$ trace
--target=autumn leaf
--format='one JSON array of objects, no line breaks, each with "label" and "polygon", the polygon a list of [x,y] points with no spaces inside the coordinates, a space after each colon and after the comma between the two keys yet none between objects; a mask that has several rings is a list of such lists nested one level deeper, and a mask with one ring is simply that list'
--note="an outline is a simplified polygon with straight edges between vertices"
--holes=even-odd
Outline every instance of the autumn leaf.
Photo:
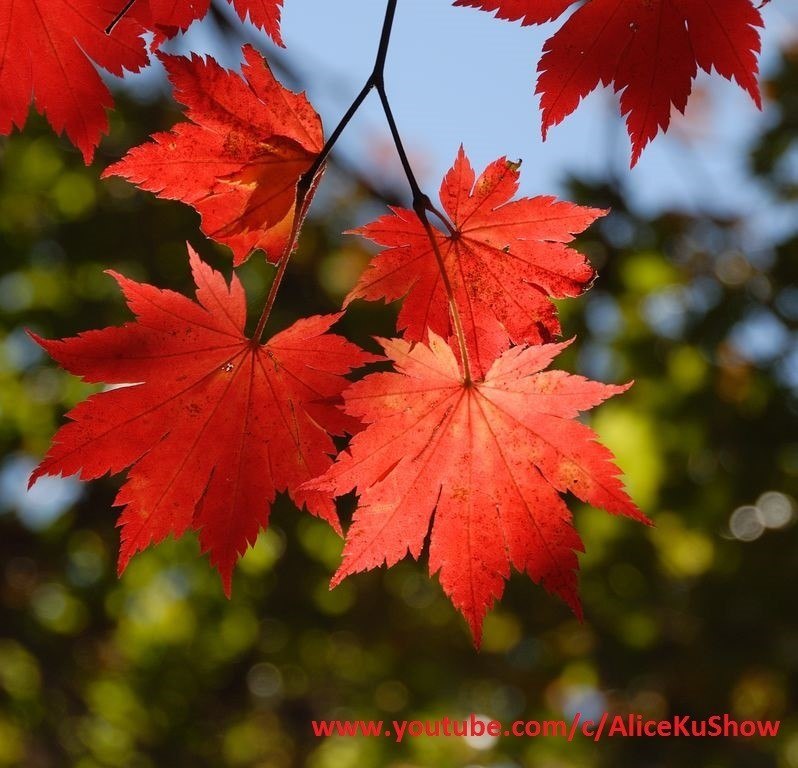
[{"label": "autumn leaf", "polygon": [[572,524],[571,515],[560,494],[567,491],[589,504],[648,523],[623,489],[609,451],[597,442],[597,435],[573,417],[628,387],[604,385],[558,371],[542,372],[566,344],[513,347],[498,358],[481,381],[466,384],[454,353],[445,341],[432,332],[428,345],[393,339],[380,342],[397,371],[373,374],[352,385],[344,394],[347,414],[368,424],[323,476],[308,486],[340,495],[356,489],[360,501],[346,538],[343,561],[331,584],[336,585],[349,575],[383,565],[392,566],[408,554],[418,559],[429,532],[429,573],[438,573],[443,589],[468,622],[478,645],[485,613],[501,595],[512,566],[560,597],[580,616],[576,574],[581,541]]},{"label": "autumn leaf", "polygon": [[[584,257],[567,244],[606,211],[581,207],[549,197],[524,198],[512,201],[519,185],[518,165],[502,158],[490,164],[478,179],[461,146],[454,165],[444,179],[440,191],[441,203],[452,222],[454,233],[435,232],[461,314],[474,367],[484,373],[498,354],[506,349],[509,341],[519,343],[548,341],[561,331],[552,299],[579,296],[591,283],[595,273]],[[345,301],[347,305],[356,298],[392,301],[406,296],[397,324],[409,340],[425,340],[428,329],[448,339],[451,329],[448,301],[427,231],[413,211],[394,207],[391,214],[355,231],[386,248],[371,263]]]},{"label": "autumn leaf", "polygon": [[304,95],[293,93],[275,79],[263,57],[252,46],[244,46],[243,78],[223,68],[212,59],[161,56],[175,89],[175,98],[186,106],[187,121],[176,124],[171,131],[155,134],[151,141],[131,150],[123,159],[107,168],[102,177],[117,175],[160,197],[182,201],[194,207],[200,215],[205,235],[232,248],[236,265],[244,261],[254,249],[262,249],[271,261],[277,261],[289,243],[295,214],[298,180],[310,167],[323,146],[322,122]]},{"label": "autumn leaf", "polygon": [[65,132],[70,141],[80,150],[86,164],[90,163],[101,137],[108,129],[106,110],[114,104],[111,95],[97,71],[96,65],[120,77],[125,70],[138,71],[148,62],[145,42],[140,36],[144,31],[137,21],[127,18],[121,21],[112,37],[103,31],[119,9],[119,0],[26,0],[26,2],[0,2],[0,134],[7,135],[15,128],[22,129],[26,123],[31,103],[42,114],[57,133]]},{"label": "autumn leaf", "polygon": [[124,508],[117,524],[121,527],[120,574],[135,553],[171,534],[177,538],[190,529],[198,531],[200,544],[218,570],[229,595],[234,562],[267,523],[276,493],[287,491],[293,502],[340,530],[333,501],[325,492],[302,490],[301,484],[328,469],[335,448],[330,435],[340,435],[357,425],[335,405],[347,383],[343,375],[375,358],[341,337],[326,333],[340,315],[304,318],[261,345],[245,336],[246,304],[242,286],[234,275],[230,285],[190,251],[197,303],[175,292],[137,283],[113,272],[137,321],[59,341],[36,339],[65,369],[90,381],[123,386],[93,395],[68,413],[69,422],[57,432],[50,450],[32,476],[31,483],[43,475],[79,475],[84,481],[130,469],[114,504]]},{"label": "autumn leaf", "polygon": [[[210,0],[138,0],[131,9],[130,13],[135,14],[148,29],[158,29],[167,37],[173,36],[177,31],[184,30],[195,20],[204,18],[210,7]],[[283,0],[228,0],[232,5],[241,19],[250,21],[256,26],[262,29],[278,44],[284,46],[280,33],[280,17]]]},{"label": "autumn leaf", "polygon": [[[636,164],[645,146],[660,132],[668,127],[673,106],[683,114],[699,68],[736,81],[761,108],[758,80],[759,29],[763,26],[762,16],[752,0],[590,0],[578,8],[546,43],[538,68],[540,74],[536,91],[541,97],[543,136],[577,108],[581,100],[601,84],[612,85],[620,97],[620,105],[632,143],[632,167]],[[558,16],[574,3],[567,0],[460,0],[456,3],[498,12],[499,17],[537,24]]]}]

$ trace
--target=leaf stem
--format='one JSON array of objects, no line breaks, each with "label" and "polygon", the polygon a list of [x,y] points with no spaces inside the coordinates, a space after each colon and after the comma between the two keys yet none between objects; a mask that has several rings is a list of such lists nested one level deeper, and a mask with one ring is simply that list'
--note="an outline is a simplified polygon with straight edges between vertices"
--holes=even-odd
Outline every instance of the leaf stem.
[{"label": "leaf stem", "polygon": [[298,192],[294,218],[288,240],[284,250],[277,264],[277,270],[271,286],[257,325],[251,339],[253,344],[259,344],[273,307],[291,256],[295,250],[302,225],[312,200],[314,185],[312,180],[304,190]]},{"label": "leaf stem", "polygon": [[447,218],[435,208],[426,194],[421,190],[411,166],[398,129],[382,80],[376,86],[396,149],[412,192],[413,199],[412,206],[414,211],[423,225],[439,268],[441,278],[448,300],[450,314],[458,343],[464,371],[464,382],[468,385],[472,380],[469,355],[465,335],[452,284],[435,232],[426,213],[431,212],[445,223],[452,237],[457,237],[457,232]]},{"label": "leaf stem", "polygon": [[[252,338],[253,343],[259,343],[273,307],[291,255],[295,249],[301,227],[311,200],[314,185],[323,169],[327,159],[342,134],[369,94],[382,78],[396,7],[398,0],[388,0],[386,11],[373,71],[327,140],[312,164],[302,175],[297,184],[297,196],[294,220],[286,247],[277,264],[277,270],[259,320]],[[121,17],[135,0],[129,0],[126,8],[120,13]]]},{"label": "leaf stem", "polygon": [[414,211],[419,201],[423,206],[423,210],[436,216],[446,227],[452,237],[456,237],[457,233],[449,219],[435,207],[428,196],[422,192],[412,169],[394,117],[382,78],[380,78],[375,87],[376,87],[397,152],[412,193]]},{"label": "leaf stem", "polygon": [[[253,344],[259,344],[273,307],[289,261],[296,246],[299,234],[312,198],[312,192],[327,159],[340,137],[371,91],[376,89],[401,163],[412,193],[412,207],[422,224],[428,237],[439,268],[444,288],[447,295],[450,313],[462,360],[465,384],[470,384],[472,380],[468,350],[461,318],[457,306],[453,288],[434,229],[427,214],[432,213],[442,222],[452,237],[457,237],[457,232],[448,218],[435,207],[428,196],[421,190],[411,166],[389,102],[384,83],[384,72],[398,0],[388,0],[374,66],[371,74],[333,131],[313,163],[298,181],[294,220],[287,245],[278,263],[276,273],[252,339]],[[130,0],[123,13],[136,0]]]},{"label": "leaf stem", "polygon": [[106,35],[110,35],[116,26],[125,16],[137,0],[127,0],[126,4],[123,7],[116,15],[104,30]]},{"label": "leaf stem", "polygon": [[277,264],[277,270],[269,291],[264,307],[262,311],[256,328],[251,338],[251,343],[256,346],[260,344],[266,324],[269,318],[276,299],[277,294],[283,278],[285,274],[290,256],[294,246],[296,237],[287,245]]},{"label": "leaf stem", "polygon": [[393,140],[399,158],[412,193],[412,207],[424,227],[439,268],[443,285],[447,296],[452,322],[458,342],[464,373],[464,381],[468,386],[472,380],[468,350],[465,335],[452,284],[441,252],[436,233],[429,220],[428,211],[436,216],[445,226],[452,237],[457,237],[457,233],[451,222],[435,207],[428,196],[422,191],[413,171],[396,122],[385,87],[384,72],[391,32],[396,8],[397,0],[389,0],[386,18],[375,68],[370,79],[377,91]]}]

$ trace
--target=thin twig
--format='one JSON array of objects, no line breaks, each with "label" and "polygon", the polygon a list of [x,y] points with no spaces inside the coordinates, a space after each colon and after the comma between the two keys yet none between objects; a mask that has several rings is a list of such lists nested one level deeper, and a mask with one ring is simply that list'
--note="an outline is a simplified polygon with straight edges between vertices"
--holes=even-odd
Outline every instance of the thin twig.
[{"label": "thin twig", "polygon": [[433,204],[419,186],[402,141],[384,85],[384,71],[398,0],[388,0],[374,67],[370,76],[332,133],[309,169],[301,176],[297,185],[297,197],[294,220],[286,247],[278,263],[276,273],[252,339],[253,343],[259,343],[268,320],[291,256],[296,246],[299,233],[312,197],[311,192],[329,155],[349,123],[372,90],[377,90],[401,164],[411,189],[413,209],[422,224],[428,237],[439,268],[444,289],[447,295],[451,318],[459,346],[464,373],[464,380],[467,385],[472,381],[467,343],[452,284],[441,252],[436,233],[429,220],[428,211],[440,219],[452,237],[456,238],[458,234],[451,222]]},{"label": "thin twig", "polygon": [[381,77],[375,86],[378,93],[401,164],[411,189],[414,209],[419,200],[423,203],[424,210],[433,214],[444,224],[452,237],[457,237],[457,232],[448,218],[435,207],[428,196],[422,192],[413,171],[396,123],[385,88],[383,79]]},{"label": "thin twig", "polygon": [[297,199],[294,218],[290,234],[283,252],[277,264],[277,270],[256,328],[251,338],[252,344],[259,345],[273,307],[291,256],[296,247],[299,234],[312,198],[309,192],[312,187],[308,187]]},{"label": "thin twig", "polygon": [[286,247],[278,263],[276,273],[252,339],[253,343],[259,343],[272,309],[289,261],[296,245],[300,230],[309,206],[313,186],[329,155],[347,126],[375,85],[384,68],[397,0],[388,0],[388,4],[373,72],[368,79],[328,139],[313,163],[298,181],[294,220]]},{"label": "thin twig", "polygon": [[456,231],[447,218],[437,211],[426,194],[422,192],[412,169],[406,152],[382,81],[376,85],[395,146],[413,195],[413,209],[425,229],[438,265],[442,281],[448,300],[452,322],[458,342],[464,371],[464,382],[469,385],[472,380],[468,350],[465,335],[452,284],[441,251],[435,232],[426,213],[432,212],[446,223],[452,237],[457,237]]},{"label": "thin twig", "polygon": [[110,23],[105,29],[105,34],[110,35],[115,27],[125,16],[137,0],[128,0],[124,6],[116,15]]}]

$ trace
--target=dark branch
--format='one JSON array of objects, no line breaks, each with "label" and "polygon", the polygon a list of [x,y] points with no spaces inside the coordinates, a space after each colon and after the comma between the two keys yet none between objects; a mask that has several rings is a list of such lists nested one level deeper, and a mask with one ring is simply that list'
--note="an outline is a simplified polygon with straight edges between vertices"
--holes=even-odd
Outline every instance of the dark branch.
[{"label": "dark branch", "polygon": [[398,0],[388,0],[387,6],[373,71],[343,116],[309,169],[301,176],[297,185],[297,198],[291,236],[281,259],[264,308],[253,337],[253,343],[259,343],[267,322],[291,255],[296,245],[300,229],[310,203],[311,192],[330,154],[351,120],[372,90],[376,88],[401,163],[411,189],[413,207],[428,237],[440,271],[442,281],[448,300],[452,321],[459,346],[464,372],[464,380],[467,385],[472,381],[467,344],[453,289],[440,248],[437,235],[426,214],[432,213],[442,221],[453,238],[458,235],[450,221],[434,206],[428,196],[421,190],[410,163],[396,123],[384,85],[384,72]]},{"label": "dark branch", "polygon": [[374,68],[372,73],[328,139],[313,163],[298,181],[294,220],[289,241],[279,263],[277,272],[253,337],[255,344],[259,341],[263,333],[292,252],[296,246],[300,228],[306,214],[310,201],[310,193],[329,155],[347,126],[371,91],[382,78],[396,7],[398,0],[388,0],[386,12]]},{"label": "dark branch", "polygon": [[118,23],[124,18],[136,1],[137,0],[127,0],[127,1],[121,10],[117,14],[105,29],[105,34],[110,35]]}]

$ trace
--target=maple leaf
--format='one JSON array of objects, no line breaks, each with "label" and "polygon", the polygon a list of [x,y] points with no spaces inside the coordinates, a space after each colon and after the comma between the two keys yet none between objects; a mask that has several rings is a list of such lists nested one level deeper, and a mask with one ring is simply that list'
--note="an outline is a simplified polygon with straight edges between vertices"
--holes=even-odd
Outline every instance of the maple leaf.
[{"label": "maple leaf", "polygon": [[[143,2],[139,0],[130,11],[149,29],[156,28],[167,37],[171,37],[179,31],[184,30],[195,20],[203,18],[209,10],[211,0],[147,0]],[[280,17],[283,0],[229,0],[242,21],[250,20],[254,25],[262,29],[279,45],[284,46],[280,33]]]},{"label": "maple leaf", "polygon": [[346,538],[342,564],[332,580],[333,587],[351,574],[384,565],[392,566],[409,553],[418,560],[430,527],[429,571],[438,574],[444,590],[470,626],[477,645],[480,640],[483,617],[494,601],[501,596],[511,565],[563,599],[577,615],[581,615],[576,581],[577,556],[583,547],[560,493],[568,491],[589,504],[648,523],[624,491],[609,451],[597,442],[597,435],[573,417],[629,386],[609,386],[559,371],[542,372],[567,343],[510,348],[494,362],[482,381],[466,385],[453,350],[443,339],[431,332],[428,345],[400,340],[380,340],[397,371],[369,375],[344,392],[346,412],[367,424],[325,474],[308,485],[340,495],[356,489],[360,501]]},{"label": "maple leaf", "polygon": [[710,74],[713,68],[726,79],[735,79],[761,108],[761,98],[757,79],[760,39],[756,28],[762,26],[761,15],[749,0],[592,0],[579,9],[547,43],[539,67],[540,74],[537,91],[541,96],[544,139],[548,128],[557,124],[575,109],[581,99],[601,83],[613,85],[616,92],[621,92],[620,104],[632,142],[632,167],[636,164],[645,146],[662,130],[668,130],[672,106],[683,113],[699,66]]},{"label": "maple leaf", "polygon": [[[751,0],[589,0],[576,10],[546,43],[538,68],[540,74],[535,92],[541,96],[543,136],[577,108],[581,100],[601,84],[612,85],[620,97],[620,105],[632,143],[631,166],[635,166],[645,146],[662,130],[667,130],[673,106],[683,114],[699,67],[709,73],[713,71],[739,84],[761,109],[758,79],[759,28],[763,27],[762,15]],[[459,0],[455,3],[497,12],[500,17],[529,24],[545,22],[562,14],[574,0]]]},{"label": "maple leaf", "polygon": [[[511,202],[519,183],[518,165],[502,158],[490,164],[478,179],[461,146],[453,167],[444,178],[440,191],[442,206],[453,222],[454,234],[435,233],[461,314],[473,366],[484,373],[496,355],[508,347],[508,341],[536,343],[549,340],[561,330],[551,298],[578,297],[594,279],[594,271],[582,255],[567,245],[574,237],[607,212],[583,207],[546,197],[524,198]],[[347,297],[345,306],[357,298],[395,300],[406,296],[397,324],[409,340],[425,340],[428,329],[448,338],[451,332],[448,301],[432,246],[424,226],[413,211],[394,207],[393,213],[354,231],[388,248],[376,256]]]},{"label": "maple leaf", "polygon": [[118,0],[27,0],[23,2],[0,2],[0,134],[9,135],[14,128],[23,129],[32,103],[58,134],[65,132],[70,141],[81,151],[85,163],[90,164],[101,137],[109,129],[106,109],[114,105],[111,95],[95,68],[95,64],[120,77],[124,70],[139,71],[148,61],[145,44],[140,36],[144,30],[134,19],[123,19],[112,38],[103,31],[118,9]]},{"label": "maple leaf", "polygon": [[74,408],[57,434],[48,453],[31,477],[31,484],[42,475],[79,475],[84,481],[131,468],[114,504],[124,507],[118,524],[121,528],[120,574],[135,553],[171,535],[180,536],[190,528],[199,531],[200,544],[218,570],[228,595],[235,561],[267,523],[276,492],[287,491],[293,501],[340,530],[334,504],[327,493],[300,489],[301,484],[328,469],[335,450],[330,434],[340,435],[357,425],[334,404],[348,383],[343,375],[375,358],[339,336],[325,333],[340,315],[304,318],[261,345],[245,336],[246,304],[243,288],[234,275],[230,286],[189,248],[197,301],[111,273],[122,289],[137,321],[54,342],[34,337],[64,368],[88,381],[130,385],[95,394]]},{"label": "maple leaf", "polygon": [[256,247],[262,249],[270,260],[277,261],[288,244],[295,215],[298,179],[308,170],[324,144],[321,120],[304,95],[293,93],[278,83],[262,56],[251,46],[244,46],[244,79],[210,59],[161,56],[175,89],[175,98],[187,107],[188,122],[177,123],[170,131],[154,134],[151,141],[132,149],[123,159],[107,168],[102,177],[117,175],[158,196],[182,201],[194,207],[200,214],[202,231],[209,237],[232,248],[235,265],[243,262]]}]

